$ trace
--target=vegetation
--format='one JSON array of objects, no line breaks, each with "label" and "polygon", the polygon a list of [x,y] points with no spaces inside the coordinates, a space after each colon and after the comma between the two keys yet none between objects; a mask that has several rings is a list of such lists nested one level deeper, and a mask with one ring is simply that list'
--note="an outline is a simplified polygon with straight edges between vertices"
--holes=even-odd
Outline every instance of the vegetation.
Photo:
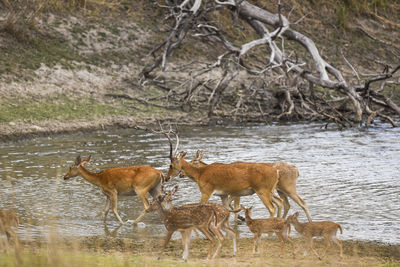
[{"label": "vegetation", "polygon": [[[113,237],[90,237],[74,240],[54,240],[48,243],[24,242],[23,247],[17,253],[21,260],[16,259],[15,252],[0,253],[0,262],[6,266],[135,266],[139,265],[146,266],[223,266],[227,265],[236,266],[335,266],[343,265],[350,266],[389,266],[394,267],[400,265],[400,256],[398,252],[399,247],[380,244],[347,241],[343,241],[344,255],[344,260],[339,259],[337,248],[331,248],[326,257],[319,261],[314,255],[302,256],[305,240],[295,239],[296,249],[296,258],[293,258],[290,246],[286,247],[284,251],[280,253],[280,241],[276,238],[263,238],[261,242],[261,254],[252,256],[253,238],[238,238],[238,253],[237,257],[232,257],[232,244],[229,239],[225,241],[218,259],[206,261],[208,241],[201,238],[192,238],[190,254],[187,264],[181,260],[182,246],[180,240],[172,240],[160,260],[157,259],[162,243],[161,239],[151,239],[144,242],[137,242],[132,240]],[[325,242],[316,239],[314,243],[316,250],[321,251],[325,248]]]},{"label": "vegetation", "polygon": [[[155,45],[164,41],[166,27],[164,9],[153,1],[139,0],[15,0],[0,0],[0,93],[2,97],[0,111],[0,126],[12,122],[39,123],[44,120],[70,121],[79,118],[89,120],[107,115],[136,116],[152,117],[156,114],[163,116],[190,115],[206,116],[203,107],[211,100],[205,97],[176,101],[186,96],[179,79],[189,76],[183,71],[177,73],[167,72],[176,67],[177,62],[195,63],[201,62],[208,57],[221,55],[218,49],[205,53],[204,46],[195,39],[184,42],[165,75],[160,76],[160,83],[143,85],[139,78],[140,72],[146,64]],[[368,73],[367,66],[379,71],[384,68],[384,63],[395,63],[398,46],[390,34],[383,32],[374,32],[369,36],[353,25],[371,20],[397,32],[400,24],[396,19],[400,6],[395,0],[365,0],[361,1],[345,0],[292,0],[283,2],[285,13],[297,18],[305,16],[301,22],[293,27],[305,29],[306,33],[315,40],[324,57],[338,67],[347,68],[340,51],[340,47],[345,47],[345,56],[355,66],[361,65],[360,73]],[[249,29],[244,33],[237,27],[232,25],[232,15],[222,9],[218,21],[224,33],[239,46],[257,36]],[[238,122],[243,108],[235,108],[238,103],[245,101],[243,84],[232,84],[232,88],[221,103],[217,114],[238,114]],[[276,116],[286,105],[280,106],[276,100],[260,107],[266,113]],[[104,81],[93,82],[92,78],[75,75],[68,80],[68,73],[58,80],[59,71],[75,73],[84,70]],[[398,103],[400,94],[398,85],[394,84],[384,90]],[[264,6],[273,12],[277,10],[277,3],[253,0],[249,2]],[[206,91],[209,95],[215,85],[215,78],[204,88],[197,87],[199,96]],[[305,50],[300,45],[288,42],[285,46],[287,50],[298,50],[301,57]],[[257,48],[254,53],[244,56],[245,60],[253,60],[265,50]],[[284,96],[279,89],[271,89],[271,94],[279,100]],[[45,94],[37,92],[40,87],[54,88]],[[265,96],[260,96],[256,102],[265,103]],[[37,69],[50,69],[47,76]],[[370,55],[377,55],[378,61]],[[346,75],[355,76],[350,71]],[[24,90],[14,90],[15,86]],[[261,61],[254,64],[266,64]]]}]

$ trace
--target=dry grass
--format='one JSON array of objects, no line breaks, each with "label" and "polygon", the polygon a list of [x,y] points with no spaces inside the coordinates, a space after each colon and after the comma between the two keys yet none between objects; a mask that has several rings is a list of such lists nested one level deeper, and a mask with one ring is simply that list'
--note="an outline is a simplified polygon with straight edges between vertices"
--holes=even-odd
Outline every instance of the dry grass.
[{"label": "dry grass", "polygon": [[[276,237],[269,238],[263,237],[261,244],[261,255],[252,255],[252,238],[238,238],[238,253],[237,257],[232,257],[232,243],[230,239],[226,240],[218,258],[210,261],[205,260],[207,255],[208,241],[200,238],[192,239],[188,263],[184,263],[181,259],[182,247],[180,240],[172,240],[160,260],[156,260],[162,243],[162,239],[151,239],[144,242],[138,242],[128,239],[97,236],[75,239],[54,239],[49,242],[22,242],[22,248],[19,252],[23,258],[18,265],[14,252],[11,250],[7,253],[0,254],[0,262],[4,262],[8,266],[115,266],[139,265],[150,266],[198,266],[202,265],[219,266],[223,265],[238,266],[362,266],[400,266],[400,245],[388,245],[364,242],[350,241],[343,241],[344,258],[340,259],[338,249],[335,247],[328,251],[327,257],[320,261],[313,255],[309,253],[307,257],[303,257],[304,240],[295,239],[296,249],[296,257],[292,258],[291,247],[287,246],[281,256],[278,256],[280,251],[280,243]],[[315,248],[319,251],[323,250],[325,243],[321,240],[315,240]]]}]

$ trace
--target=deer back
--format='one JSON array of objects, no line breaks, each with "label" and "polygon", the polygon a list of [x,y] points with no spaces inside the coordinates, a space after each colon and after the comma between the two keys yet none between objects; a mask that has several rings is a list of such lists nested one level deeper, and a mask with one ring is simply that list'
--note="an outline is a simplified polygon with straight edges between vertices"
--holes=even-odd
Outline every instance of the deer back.
[{"label": "deer back", "polygon": [[304,233],[311,236],[322,236],[326,234],[336,234],[337,230],[342,228],[341,227],[340,225],[334,222],[328,221],[322,221],[320,222],[312,222],[304,223]]},{"label": "deer back", "polygon": [[212,185],[216,190],[221,189],[228,193],[234,193],[244,190],[242,189],[252,188],[256,190],[263,187],[273,188],[276,184],[278,180],[278,170],[272,167],[264,165],[260,163],[244,163],[238,164],[232,163],[230,164],[215,163],[202,167],[201,175],[198,180],[199,185],[203,184]]},{"label": "deer back", "polygon": [[186,229],[197,226],[205,224],[209,224],[216,216],[215,212],[211,206],[199,204],[199,205],[176,207],[166,214],[164,221],[166,228],[170,230],[173,229]]},{"label": "deer back", "polygon": [[160,183],[163,177],[162,172],[153,168],[149,166],[132,166],[128,167],[113,168],[107,169],[97,174],[101,185],[105,189],[110,189],[108,190],[116,189],[120,193],[126,192],[131,190],[135,188],[146,188],[149,190],[154,187]]}]

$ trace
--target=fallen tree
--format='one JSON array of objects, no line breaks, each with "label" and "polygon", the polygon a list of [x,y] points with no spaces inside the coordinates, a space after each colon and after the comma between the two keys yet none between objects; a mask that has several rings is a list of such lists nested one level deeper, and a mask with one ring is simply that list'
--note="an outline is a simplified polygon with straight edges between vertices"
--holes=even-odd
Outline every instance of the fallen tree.
[{"label": "fallen tree", "polygon": [[[151,84],[167,88],[166,99],[174,98],[176,103],[181,103],[182,108],[191,109],[195,97],[198,109],[207,109],[208,118],[218,115],[236,119],[244,116],[246,120],[295,118],[309,120],[324,120],[335,123],[341,127],[349,127],[362,124],[368,126],[377,118],[385,120],[396,126],[394,116],[400,116],[400,108],[387,96],[382,91],[388,86],[400,84],[400,65],[394,66],[386,65],[383,72],[362,79],[354,68],[343,55],[343,59],[357,78],[357,83],[348,82],[339,70],[323,59],[314,41],[292,27],[301,22],[302,18],[293,23],[284,15],[281,0],[277,4],[277,12],[274,13],[243,0],[166,0],[155,4],[166,10],[166,20],[168,27],[168,37],[151,51],[154,60],[142,69],[142,84]],[[187,78],[174,82],[174,86],[170,86],[165,78],[152,75],[159,67],[163,71],[167,70],[168,58],[179,53],[178,49],[186,38],[196,38],[211,51],[218,51],[219,55],[206,63],[180,66],[187,71]],[[246,29],[251,29],[259,36],[239,45],[221,29],[218,19],[222,12],[228,12],[232,14],[230,23],[246,34]],[[286,43],[290,41],[299,44],[304,48],[306,57],[302,59],[296,49],[286,49]],[[239,82],[234,96],[227,91],[234,81],[240,80],[245,76],[245,82]],[[271,105],[279,105],[280,113],[276,114],[267,108]],[[262,46],[263,51],[252,52]],[[271,102],[271,94],[278,102]],[[229,103],[229,109],[223,103]]]}]

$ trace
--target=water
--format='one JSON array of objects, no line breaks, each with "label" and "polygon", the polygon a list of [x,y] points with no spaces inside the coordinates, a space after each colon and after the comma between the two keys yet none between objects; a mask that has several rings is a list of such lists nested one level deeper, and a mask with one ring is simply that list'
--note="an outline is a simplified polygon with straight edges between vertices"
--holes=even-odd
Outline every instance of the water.
[{"label": "water", "polygon": [[[204,150],[204,161],[209,163],[241,161],[262,162],[285,161],[298,167],[300,172],[297,188],[299,194],[307,203],[313,220],[332,220],[341,224],[344,230],[340,239],[374,241],[395,244],[400,244],[400,168],[400,129],[383,126],[369,129],[351,129],[343,131],[322,130],[318,124],[304,125],[285,125],[234,127],[199,127],[181,128],[179,134],[181,143],[180,149],[188,152],[187,159],[191,159],[198,148]],[[117,220],[110,211],[106,226],[103,221],[105,197],[98,188],[78,176],[65,182],[62,177],[77,155],[92,156],[88,169],[98,171],[112,167],[148,164],[166,173],[169,163],[169,146],[166,138],[159,134],[129,129],[60,136],[0,144],[0,208],[15,208],[21,220],[18,232],[23,239],[36,239],[53,235],[82,236],[111,235],[139,240],[165,235],[165,230],[157,214],[147,214],[139,226],[125,225],[120,228]],[[197,184],[188,178],[175,178],[167,184],[180,186],[173,204],[181,205],[200,201],[200,194]],[[121,196],[118,203],[118,209],[123,220],[134,219],[141,213],[143,206],[137,196]],[[257,196],[253,195],[241,198],[245,206],[253,206],[253,218],[269,217],[269,213]],[[299,210],[301,222],[306,220],[305,213],[292,200],[290,214]],[[239,224],[240,236],[252,236],[245,224]],[[219,202],[219,198],[212,196],[211,201]]]}]

